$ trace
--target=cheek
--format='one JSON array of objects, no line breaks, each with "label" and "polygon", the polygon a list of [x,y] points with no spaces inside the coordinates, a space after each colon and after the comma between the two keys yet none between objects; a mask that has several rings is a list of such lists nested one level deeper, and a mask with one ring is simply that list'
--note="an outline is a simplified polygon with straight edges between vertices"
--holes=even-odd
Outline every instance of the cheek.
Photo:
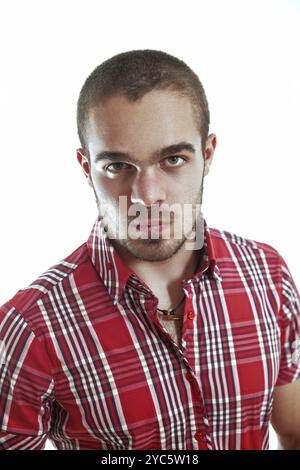
[{"label": "cheek", "polygon": [[115,183],[104,181],[99,180],[98,178],[97,182],[94,182],[95,189],[102,211],[105,211],[109,216],[111,218],[115,219],[120,217],[120,220],[127,220],[127,212],[129,204],[129,198],[124,195],[120,190],[119,185]]},{"label": "cheek", "polygon": [[106,178],[103,174],[96,170],[93,170],[91,174],[94,188],[99,198],[99,199],[107,201],[113,201],[117,198],[118,194],[118,188],[115,182]]},{"label": "cheek", "polygon": [[93,168],[91,173],[94,185],[98,192],[102,192],[113,197],[123,194],[127,194],[129,187],[130,189],[130,184],[128,184],[130,178],[125,176],[123,177],[110,177],[105,174],[103,170],[97,170],[97,168]]},{"label": "cheek", "polygon": [[173,199],[183,203],[193,203],[197,197],[199,193],[201,188],[202,178],[200,173],[191,172],[188,177],[181,181],[180,187],[176,186],[170,188],[169,196]]},{"label": "cheek", "polygon": [[179,173],[178,182],[180,184],[186,187],[195,188],[199,187],[201,183],[204,167],[203,162],[201,161],[197,161],[185,167],[183,172]]}]

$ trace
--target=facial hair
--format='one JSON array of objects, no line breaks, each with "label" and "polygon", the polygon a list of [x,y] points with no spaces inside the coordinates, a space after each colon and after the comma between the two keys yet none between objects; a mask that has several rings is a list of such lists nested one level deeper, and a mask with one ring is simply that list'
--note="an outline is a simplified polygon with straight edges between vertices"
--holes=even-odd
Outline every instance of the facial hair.
[{"label": "facial hair", "polygon": [[[179,250],[183,249],[192,231],[196,229],[196,225],[200,222],[198,218],[200,214],[194,211],[196,205],[201,207],[203,199],[204,169],[202,175],[201,184],[194,201],[192,202],[193,210],[193,221],[192,228],[189,234],[182,234],[182,238],[172,238],[168,239],[160,238],[146,238],[132,239],[128,237],[124,238],[116,238],[116,226],[113,226],[113,230],[110,229],[109,222],[106,226],[106,233],[111,243],[117,251],[121,252],[125,250],[130,255],[142,261],[147,261],[151,262],[164,261],[174,256]],[[97,195],[93,183],[92,185],[100,218],[102,213],[101,208],[101,203]],[[111,226],[114,225],[112,221]]]}]

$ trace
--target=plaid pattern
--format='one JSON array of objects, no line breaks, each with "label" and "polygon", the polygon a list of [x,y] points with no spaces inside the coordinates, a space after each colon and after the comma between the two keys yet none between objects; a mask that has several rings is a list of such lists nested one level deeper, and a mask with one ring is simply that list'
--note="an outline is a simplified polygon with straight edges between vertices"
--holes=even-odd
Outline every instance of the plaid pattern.
[{"label": "plaid pattern", "polygon": [[[295,358],[295,348],[300,342],[300,317],[299,294],[285,261],[273,247],[226,232],[208,227],[204,220],[204,254],[198,272],[182,283],[186,295],[182,347],[178,347],[160,324],[156,310],[158,301],[145,283],[123,263],[110,242],[97,217],[88,240],[69,256],[45,272],[29,286],[21,290],[0,308],[0,343],[5,349],[5,356],[0,367],[0,449],[43,449],[48,437],[57,449],[269,449],[269,429],[274,387],[296,380],[300,375],[300,363]],[[195,317],[187,314],[193,310]]]}]

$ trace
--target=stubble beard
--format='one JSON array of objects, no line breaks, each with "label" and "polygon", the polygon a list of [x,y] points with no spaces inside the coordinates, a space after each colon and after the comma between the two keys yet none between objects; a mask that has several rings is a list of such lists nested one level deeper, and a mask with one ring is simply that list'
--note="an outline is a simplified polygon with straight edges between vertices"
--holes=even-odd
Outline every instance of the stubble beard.
[{"label": "stubble beard", "polygon": [[[146,238],[131,239],[130,237],[122,238],[116,237],[117,229],[117,222],[111,219],[111,224],[107,223],[105,232],[111,243],[116,250],[120,252],[127,252],[127,254],[136,258],[142,261],[147,261],[154,262],[167,260],[175,255],[179,250],[184,249],[184,245],[192,238],[191,234],[197,230],[196,225],[202,222],[201,215],[202,217],[201,211],[195,209],[202,206],[203,190],[203,175],[202,177],[201,186],[193,203],[188,203],[193,205],[193,222],[191,230],[188,234],[182,233],[182,238],[160,238],[151,238],[151,234]],[[94,185],[93,188],[99,215],[101,219],[101,204],[95,190]],[[114,227],[112,231],[110,225]]]}]

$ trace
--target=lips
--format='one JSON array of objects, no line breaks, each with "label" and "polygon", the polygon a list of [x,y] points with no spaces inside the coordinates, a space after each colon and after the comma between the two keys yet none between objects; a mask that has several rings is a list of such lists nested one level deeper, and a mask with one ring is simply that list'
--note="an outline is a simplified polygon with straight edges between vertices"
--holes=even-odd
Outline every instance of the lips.
[{"label": "lips", "polygon": [[137,228],[138,230],[147,234],[159,234],[163,232],[168,226],[168,224],[158,223],[156,225],[152,224],[144,225],[138,225]]},{"label": "lips", "polygon": [[146,221],[150,221],[147,223],[139,223],[144,221],[143,220],[139,221],[139,220],[134,221],[134,226],[135,230],[141,231],[144,232],[148,232],[150,231],[154,233],[163,231],[170,226],[170,221],[166,220],[165,221],[166,217],[162,217],[161,220],[152,220],[150,216],[149,217],[144,219]]},{"label": "lips", "polygon": [[142,228],[149,227],[153,227],[160,226],[163,224],[159,221],[157,222],[153,222],[150,224],[144,224],[146,225],[139,224],[138,227],[144,227]]}]

